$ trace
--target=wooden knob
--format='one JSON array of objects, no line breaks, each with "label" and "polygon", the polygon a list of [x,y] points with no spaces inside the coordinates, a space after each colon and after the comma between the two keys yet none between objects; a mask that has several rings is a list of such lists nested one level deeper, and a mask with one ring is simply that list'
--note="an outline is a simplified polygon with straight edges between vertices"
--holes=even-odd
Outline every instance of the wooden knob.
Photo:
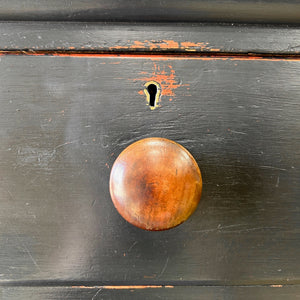
[{"label": "wooden knob", "polygon": [[110,192],[113,203],[120,214],[130,223],[140,228],[148,230],[165,230],[178,225],[185,221],[195,210],[200,200],[202,188],[202,179],[200,170],[194,158],[184,147],[173,141],[162,138],[147,138],[138,141],[128,146],[117,158],[112,168],[110,176]]}]

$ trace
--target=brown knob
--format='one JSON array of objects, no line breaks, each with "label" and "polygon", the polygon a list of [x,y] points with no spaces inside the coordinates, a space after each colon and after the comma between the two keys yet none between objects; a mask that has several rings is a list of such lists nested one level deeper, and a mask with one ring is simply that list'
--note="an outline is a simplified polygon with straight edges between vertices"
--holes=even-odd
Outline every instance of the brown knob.
[{"label": "brown knob", "polygon": [[163,230],[171,228],[180,224],[186,220],[195,210],[201,197],[202,185],[202,179],[200,170],[195,160],[187,150],[176,142],[162,138],[146,138],[138,141],[128,146],[117,158],[112,168],[110,176],[110,192],[113,203],[120,214],[130,223],[140,228],[148,230]]}]

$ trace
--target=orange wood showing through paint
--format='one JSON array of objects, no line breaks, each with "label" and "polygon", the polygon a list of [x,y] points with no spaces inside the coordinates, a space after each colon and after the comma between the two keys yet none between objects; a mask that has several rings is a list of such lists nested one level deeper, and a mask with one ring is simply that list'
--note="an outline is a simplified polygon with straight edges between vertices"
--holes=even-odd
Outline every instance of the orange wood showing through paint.
[{"label": "orange wood showing through paint", "polygon": [[138,141],[128,146],[117,158],[112,168],[110,178],[110,192],[113,203],[120,214],[130,223],[140,228],[148,230],[165,230],[177,226],[186,220],[195,210],[200,200],[202,189],[202,179],[200,170],[195,160],[187,150],[176,142],[162,138],[146,138]]}]

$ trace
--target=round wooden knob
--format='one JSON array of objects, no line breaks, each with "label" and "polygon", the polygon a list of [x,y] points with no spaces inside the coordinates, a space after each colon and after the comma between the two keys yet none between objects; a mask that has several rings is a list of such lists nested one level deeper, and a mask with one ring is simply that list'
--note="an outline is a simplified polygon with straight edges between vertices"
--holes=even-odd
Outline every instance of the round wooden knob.
[{"label": "round wooden knob", "polygon": [[178,225],[185,221],[195,210],[200,200],[202,188],[202,179],[200,170],[194,158],[184,147],[173,141],[162,138],[147,138],[138,141],[128,146],[117,158],[112,168],[110,176],[110,192],[113,203],[120,214],[130,223],[140,228],[148,230],[165,230]]}]

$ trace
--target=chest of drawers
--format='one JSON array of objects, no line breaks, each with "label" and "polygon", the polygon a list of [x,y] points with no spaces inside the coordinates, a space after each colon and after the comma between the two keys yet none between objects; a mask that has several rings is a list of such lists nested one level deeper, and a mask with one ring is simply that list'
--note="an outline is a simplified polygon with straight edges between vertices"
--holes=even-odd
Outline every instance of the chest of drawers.
[{"label": "chest of drawers", "polygon": [[[296,27],[240,25],[176,24],[127,24],[40,22],[3,22],[0,29],[1,65],[0,148],[0,285],[4,299],[29,298],[62,299],[141,299],[169,298],[174,299],[254,299],[263,298],[294,299],[299,293],[299,260],[300,130],[299,31]],[[108,183],[111,166],[120,152],[134,141],[149,137],[164,137],[178,142],[192,153],[201,169],[203,177],[203,195],[198,208],[188,221],[176,228],[160,232],[148,232],[134,227],[121,218],[111,202]],[[161,86],[161,96],[154,110],[150,108],[143,90],[146,82],[156,81]]]}]

